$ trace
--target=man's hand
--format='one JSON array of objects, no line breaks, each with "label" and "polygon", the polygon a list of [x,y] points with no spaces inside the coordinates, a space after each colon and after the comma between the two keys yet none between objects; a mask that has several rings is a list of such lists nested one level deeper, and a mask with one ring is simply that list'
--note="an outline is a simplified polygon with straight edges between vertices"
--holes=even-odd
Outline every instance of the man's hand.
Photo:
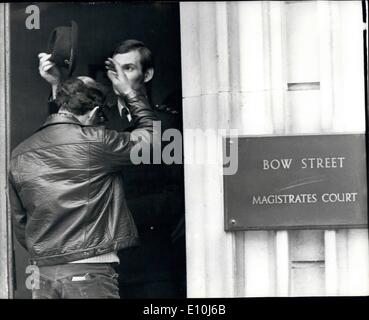
[{"label": "man's hand", "polygon": [[54,85],[59,85],[61,77],[60,71],[58,69],[53,62],[50,61],[51,54],[41,53],[38,55],[39,61],[39,72],[42,78],[43,78],[49,83],[53,86]]},{"label": "man's hand", "polygon": [[124,96],[128,94],[133,91],[128,79],[125,74],[121,69],[119,65],[114,59],[110,58],[105,62],[107,70],[107,75],[109,78],[111,80],[114,92],[119,96]]}]

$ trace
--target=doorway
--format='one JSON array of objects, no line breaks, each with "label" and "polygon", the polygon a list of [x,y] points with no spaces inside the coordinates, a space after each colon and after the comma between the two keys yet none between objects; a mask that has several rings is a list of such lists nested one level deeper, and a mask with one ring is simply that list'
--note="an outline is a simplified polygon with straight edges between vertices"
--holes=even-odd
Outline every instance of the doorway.
[{"label": "doorway", "polygon": [[[144,42],[152,51],[154,55],[155,74],[151,88],[151,103],[158,111],[160,119],[165,126],[174,127],[182,132],[182,110],[181,57],[179,7],[179,3],[32,3],[39,8],[39,28],[29,29],[25,22],[28,16],[27,9],[31,3],[12,3],[10,7],[10,15],[11,113],[10,118],[11,150],[41,126],[50,112],[47,104],[50,92],[49,86],[38,74],[38,53],[47,51],[48,37],[56,26],[69,25],[72,19],[78,24],[79,32],[77,64],[73,76],[84,75],[103,78],[104,61],[110,55],[116,44],[125,39],[137,39]],[[142,243],[141,247],[120,252],[121,262],[119,271],[121,292],[124,298],[182,298],[186,296],[186,277],[183,166],[178,164],[169,166],[159,165],[129,169],[122,173],[125,179],[128,204],[136,221]],[[31,291],[26,288],[28,254],[14,238],[14,298],[31,298]]]}]

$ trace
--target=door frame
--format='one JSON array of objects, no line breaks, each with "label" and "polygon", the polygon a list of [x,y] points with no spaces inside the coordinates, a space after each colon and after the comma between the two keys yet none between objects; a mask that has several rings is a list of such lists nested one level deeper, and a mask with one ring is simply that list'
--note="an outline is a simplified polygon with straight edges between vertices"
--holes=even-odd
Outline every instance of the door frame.
[{"label": "door frame", "polygon": [[14,289],[13,280],[13,257],[12,240],[11,219],[9,207],[8,190],[8,171],[10,151],[10,70],[10,22],[9,17],[10,7],[10,3],[0,3],[0,21],[3,21],[0,25],[0,38],[2,39],[0,47],[0,298],[13,298]]}]

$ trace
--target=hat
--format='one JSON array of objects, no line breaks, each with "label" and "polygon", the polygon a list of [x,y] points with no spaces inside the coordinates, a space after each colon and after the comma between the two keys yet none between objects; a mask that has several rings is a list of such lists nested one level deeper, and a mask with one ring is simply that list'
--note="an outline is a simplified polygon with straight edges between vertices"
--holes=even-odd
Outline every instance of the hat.
[{"label": "hat", "polygon": [[48,45],[48,50],[52,55],[50,59],[51,61],[55,62],[56,66],[60,68],[64,68],[68,70],[68,75],[70,76],[75,68],[76,62],[76,56],[78,36],[78,26],[76,22],[72,20],[70,26],[60,26],[55,28],[50,35]]}]

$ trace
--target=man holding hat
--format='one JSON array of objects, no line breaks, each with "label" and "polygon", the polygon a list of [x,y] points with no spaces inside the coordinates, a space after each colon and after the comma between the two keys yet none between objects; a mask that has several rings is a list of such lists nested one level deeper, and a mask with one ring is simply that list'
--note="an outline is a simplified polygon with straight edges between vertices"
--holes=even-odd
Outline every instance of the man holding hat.
[{"label": "man holding hat", "polygon": [[132,152],[149,147],[152,141],[153,129],[153,121],[157,120],[144,94],[136,89],[114,59],[109,60],[108,76],[120,101],[127,108],[132,120],[132,131],[119,133],[99,124],[96,118],[97,112],[103,101],[103,95],[92,79],[85,77],[71,78],[60,84],[57,69],[47,54],[40,54],[40,74],[53,81],[56,103],[59,108],[58,113],[50,115],[42,127],[13,150],[10,163],[10,197],[14,230],[18,240],[29,251],[31,263],[39,267],[39,282],[37,278],[33,290],[33,298],[119,298],[117,275],[113,267],[119,260],[116,254],[118,250],[134,246],[138,243],[137,230],[124,196],[122,177],[119,173],[123,166],[128,165],[132,162]]}]

